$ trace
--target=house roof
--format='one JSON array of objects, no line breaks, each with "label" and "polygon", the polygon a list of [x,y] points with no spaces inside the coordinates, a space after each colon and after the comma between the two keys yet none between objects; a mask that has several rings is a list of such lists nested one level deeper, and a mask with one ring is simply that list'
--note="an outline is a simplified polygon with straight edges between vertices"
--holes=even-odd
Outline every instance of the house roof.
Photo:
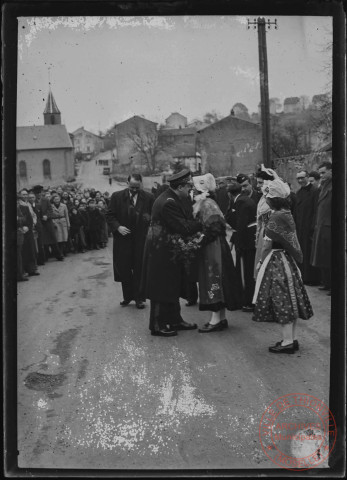
[{"label": "house roof", "polygon": [[192,127],[186,127],[188,128],[174,129],[165,129],[159,130],[159,134],[162,135],[175,135],[173,136],[182,135],[193,135],[197,132],[196,128]]},{"label": "house roof", "polygon": [[17,136],[16,140],[17,150],[32,150],[45,149],[68,148],[73,148],[73,146],[69,135],[66,129],[65,125],[45,125],[41,126],[31,126],[17,127]]},{"label": "house roof", "polygon": [[87,130],[82,126],[83,127],[80,127],[73,132],[72,131],[72,135],[76,135],[77,133],[78,132],[83,130],[85,132],[89,134],[94,136],[95,137],[102,138],[101,136]]},{"label": "house roof", "polygon": [[118,126],[135,119],[139,119],[153,124],[157,125],[157,122],[153,122],[143,117],[137,116],[139,115],[134,115],[134,116],[122,122],[118,123],[111,129],[110,130],[116,129]]},{"label": "house roof", "polygon": [[49,91],[45,109],[43,113],[46,114],[59,114],[61,113],[58,108],[56,104],[55,100],[51,91],[50,89]]},{"label": "house roof", "polygon": [[219,123],[222,122],[224,122],[229,119],[233,120],[235,122],[244,122],[250,124],[254,126],[259,127],[259,124],[258,124],[251,120],[248,120],[240,118],[234,115],[230,115],[226,117],[225,117],[222,119],[197,130],[197,133],[207,130],[209,128],[213,127]]},{"label": "house roof", "polygon": [[300,101],[299,97],[287,97],[284,101],[284,105],[292,104],[296,104],[300,102]]},{"label": "house roof", "polygon": [[328,97],[328,95],[326,94],[317,94],[319,95],[314,95],[312,98],[312,103],[320,102],[323,101],[327,101]]}]

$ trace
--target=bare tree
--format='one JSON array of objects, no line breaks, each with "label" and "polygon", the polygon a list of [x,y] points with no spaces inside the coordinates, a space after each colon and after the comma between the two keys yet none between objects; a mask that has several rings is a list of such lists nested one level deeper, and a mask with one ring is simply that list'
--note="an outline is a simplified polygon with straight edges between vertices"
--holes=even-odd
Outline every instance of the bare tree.
[{"label": "bare tree", "polygon": [[141,130],[137,124],[129,134],[128,132],[127,136],[132,142],[135,150],[140,154],[145,161],[146,166],[149,174],[153,174],[158,167],[157,162],[157,155],[159,151],[158,134],[156,130]]}]

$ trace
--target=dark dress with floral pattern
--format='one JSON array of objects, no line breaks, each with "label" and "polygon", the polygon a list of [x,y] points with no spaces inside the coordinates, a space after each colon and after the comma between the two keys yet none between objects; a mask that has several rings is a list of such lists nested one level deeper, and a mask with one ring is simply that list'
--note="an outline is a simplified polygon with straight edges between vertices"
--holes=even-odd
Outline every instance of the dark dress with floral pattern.
[{"label": "dark dress with floral pattern", "polygon": [[255,307],[253,320],[259,322],[276,322],[282,324],[291,323],[298,318],[307,319],[313,317],[313,310],[301,277],[301,274],[296,262],[302,262],[302,254],[296,233],[294,220],[289,210],[280,210],[272,213],[265,228],[265,235],[267,239],[272,241],[272,250],[265,259],[258,273],[254,299]]},{"label": "dark dress with floral pattern", "polygon": [[205,236],[204,245],[199,255],[198,260],[199,268],[198,272],[199,292],[199,310],[216,312],[224,308],[231,310],[241,309],[242,305],[242,288],[234,264],[229,245],[226,240],[226,223],[223,215],[217,203],[211,198],[206,198],[201,204],[198,216],[203,225],[203,232]]}]

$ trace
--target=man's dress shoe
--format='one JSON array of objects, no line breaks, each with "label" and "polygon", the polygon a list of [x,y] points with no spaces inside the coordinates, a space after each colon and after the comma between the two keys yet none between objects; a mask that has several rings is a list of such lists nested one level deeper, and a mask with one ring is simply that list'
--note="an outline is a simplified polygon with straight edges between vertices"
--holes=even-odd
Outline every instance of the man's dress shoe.
[{"label": "man's dress shoe", "polygon": [[172,329],[177,330],[192,330],[197,328],[197,324],[193,324],[183,321],[181,323],[174,325],[172,325]]},{"label": "man's dress shoe", "polygon": [[145,307],[144,303],[142,302],[136,302],[136,308],[139,309],[144,309]]},{"label": "man's dress shoe", "polygon": [[212,325],[209,323],[206,324],[202,327],[197,330],[201,333],[208,333],[218,331],[220,331],[226,328],[225,323],[226,319],[225,321],[221,321],[217,324],[216,325]]},{"label": "man's dress shoe", "polygon": [[124,300],[120,302],[121,307],[122,306],[126,306],[129,305],[130,301],[131,300],[128,301]]},{"label": "man's dress shoe", "polygon": [[22,278],[17,279],[18,282],[26,281],[30,280],[29,279],[25,277],[20,277]]},{"label": "man's dress shoe", "polygon": [[243,312],[253,312],[254,310],[254,306],[250,305],[248,306],[243,306],[242,309]]},{"label": "man's dress shoe", "polygon": [[32,272],[27,275],[31,276],[36,276],[40,275],[40,273],[36,271],[34,272]]},{"label": "man's dress shoe", "polygon": [[164,328],[166,329],[158,330],[153,330],[151,331],[151,335],[156,336],[158,336],[169,337],[178,335],[176,330],[172,330],[169,328]]}]

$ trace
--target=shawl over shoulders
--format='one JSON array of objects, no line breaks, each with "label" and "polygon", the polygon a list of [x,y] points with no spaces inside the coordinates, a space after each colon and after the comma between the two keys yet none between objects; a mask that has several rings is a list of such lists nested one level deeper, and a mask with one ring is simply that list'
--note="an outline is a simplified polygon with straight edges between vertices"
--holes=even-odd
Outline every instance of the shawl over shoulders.
[{"label": "shawl over shoulders", "polygon": [[300,245],[297,237],[294,220],[290,211],[279,210],[272,213],[265,228],[265,235],[270,238],[274,242],[279,243],[298,263],[302,263],[302,257],[303,257]]}]

